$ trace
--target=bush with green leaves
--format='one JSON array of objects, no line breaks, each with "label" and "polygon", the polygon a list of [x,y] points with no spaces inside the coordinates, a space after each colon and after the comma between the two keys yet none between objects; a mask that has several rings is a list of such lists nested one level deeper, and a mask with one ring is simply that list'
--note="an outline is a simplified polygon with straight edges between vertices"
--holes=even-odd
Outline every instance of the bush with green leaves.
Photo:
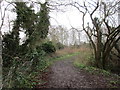
[{"label": "bush with green leaves", "polygon": [[3,66],[8,67],[10,67],[12,63],[12,59],[17,56],[19,56],[19,38],[16,38],[14,34],[14,31],[7,33],[2,36],[3,37],[2,42],[3,46],[2,44],[2,54],[3,62]]},{"label": "bush with green leaves", "polygon": [[57,44],[56,42],[56,48],[59,49],[64,49],[64,45],[62,43],[58,42]]},{"label": "bush with green leaves", "polygon": [[55,47],[51,41],[49,41],[44,43],[39,47],[37,47],[38,50],[38,48],[44,51],[49,54],[51,53],[55,53],[56,50]]}]

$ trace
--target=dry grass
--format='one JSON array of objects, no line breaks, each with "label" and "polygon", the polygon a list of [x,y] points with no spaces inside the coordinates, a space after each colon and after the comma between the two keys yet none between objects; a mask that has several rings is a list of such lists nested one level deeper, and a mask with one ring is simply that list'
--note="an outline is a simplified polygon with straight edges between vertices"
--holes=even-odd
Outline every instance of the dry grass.
[{"label": "dry grass", "polygon": [[75,49],[69,48],[63,48],[65,49],[57,50],[56,53],[59,57],[60,56],[68,54],[73,54],[71,53],[79,52]]},{"label": "dry grass", "polygon": [[71,54],[79,52],[80,53],[76,55],[74,62],[75,65],[80,65],[81,64],[85,65],[89,65],[93,64],[94,59],[91,57],[93,57],[92,54],[92,49],[91,49],[88,47],[83,46],[79,48],[69,48],[71,47],[67,48],[66,48],[59,50],[56,51],[56,55],[59,56],[63,56],[69,54]]},{"label": "dry grass", "polygon": [[78,52],[91,52],[90,48],[83,47],[77,48],[73,48],[67,47],[69,48],[60,49],[62,50],[57,50],[56,53],[58,55],[63,55],[70,54]]},{"label": "dry grass", "polygon": [[83,48],[85,49],[82,48],[79,55],[77,55],[75,60],[74,63],[74,64],[78,65],[81,64],[86,65],[90,65],[92,61],[93,57],[92,59],[92,50],[91,50],[88,48]]},{"label": "dry grass", "polygon": [[56,53],[57,56],[63,56],[69,54],[75,53],[79,52],[78,56],[77,54],[75,59],[74,61],[74,64],[80,64],[87,65],[91,64],[92,61],[93,63],[92,58],[92,51],[89,47],[85,47],[83,46],[79,48],[65,48],[61,50],[57,50]]}]

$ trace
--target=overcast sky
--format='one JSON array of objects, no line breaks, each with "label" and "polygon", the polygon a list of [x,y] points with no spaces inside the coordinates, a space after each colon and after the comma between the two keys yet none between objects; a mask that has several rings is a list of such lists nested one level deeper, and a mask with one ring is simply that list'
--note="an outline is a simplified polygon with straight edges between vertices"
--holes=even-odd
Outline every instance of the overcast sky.
[{"label": "overcast sky", "polygon": [[[65,10],[67,12],[62,12],[58,11],[60,12],[54,11],[55,12],[50,12],[50,14],[49,14],[51,18],[50,19],[51,25],[62,25],[68,28],[69,29],[72,27],[70,26],[77,28],[82,29],[82,15],[77,9],[73,7],[70,7]],[[15,19],[16,18],[16,14],[15,13],[11,13],[11,11],[9,11],[12,7],[13,9],[13,6],[9,6],[8,11],[7,10],[6,15],[4,25],[2,29],[3,32],[5,32],[9,30],[8,25],[8,19],[9,17],[10,21]],[[4,8],[7,4],[5,1],[2,5],[2,10],[4,10]],[[88,17],[87,15],[85,21],[86,23],[90,21],[89,15]],[[83,0],[73,0],[74,1],[83,3],[82,2]],[[44,3],[45,0],[38,0]],[[23,33],[21,33],[21,37],[24,37]],[[59,1],[66,1],[64,0],[58,0]],[[87,39],[83,38],[83,41]],[[72,1],[72,0],[66,0],[68,1]],[[110,1],[112,0],[108,0],[106,1]],[[83,35],[85,34],[83,33],[82,33]],[[1,20],[0,23],[1,25]],[[7,0],[9,1],[11,0]],[[22,0],[18,0],[20,1]],[[32,0],[34,1],[36,0]],[[57,1],[55,0],[53,0],[55,1]],[[87,1],[89,0],[85,0]],[[1,19],[1,15],[0,17]],[[12,30],[12,27],[11,28]]]},{"label": "overcast sky", "polygon": [[[51,25],[63,25],[67,27],[67,28],[71,28],[71,24],[73,27],[81,28],[82,22],[82,15],[77,9],[73,7],[68,7],[70,8],[65,11],[67,12],[59,12],[61,11],[57,12],[58,11],[50,12],[49,16],[50,14],[51,20],[50,18]],[[6,18],[7,18],[9,17],[10,20],[14,20],[16,17],[15,13],[12,13],[9,11],[6,13]],[[74,1],[82,3],[82,1],[85,1],[83,0],[66,0],[69,1]],[[7,20],[7,19],[5,19],[5,23],[3,24],[6,25],[2,28],[6,27],[8,26],[6,26],[8,21]],[[86,17],[86,22],[89,22],[90,20],[89,16]],[[33,1],[39,1],[43,2],[46,0],[30,0]],[[4,7],[6,3],[5,2],[3,6],[2,4],[3,9]],[[11,6],[9,6],[9,10],[13,7]],[[105,1],[113,1],[111,0],[102,0]],[[12,0],[5,0],[8,1],[14,1]],[[22,0],[13,0],[16,1],[20,1]],[[66,1],[64,0],[58,0],[59,1]],[[28,0],[24,0],[22,1],[27,1]],[[55,0],[53,0],[55,1],[57,1]],[[87,1],[89,0],[85,0]],[[94,0],[96,1],[98,0]],[[1,15],[0,17],[1,19]]]}]

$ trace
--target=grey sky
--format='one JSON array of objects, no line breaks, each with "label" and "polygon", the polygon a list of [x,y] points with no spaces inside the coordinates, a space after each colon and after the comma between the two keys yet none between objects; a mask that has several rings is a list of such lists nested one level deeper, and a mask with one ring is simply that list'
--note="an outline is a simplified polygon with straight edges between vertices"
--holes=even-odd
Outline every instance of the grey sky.
[{"label": "grey sky", "polygon": [[[70,7],[66,9],[66,12],[60,12],[54,11],[56,12],[50,12],[50,14],[49,14],[51,18],[50,21],[52,26],[53,25],[62,25],[68,28],[69,30],[71,27],[72,26],[76,28],[82,29],[82,15],[77,9],[73,7]],[[2,29],[3,32],[5,32],[9,30],[8,25],[8,16],[10,20],[10,21],[15,19],[16,18],[16,14],[12,12],[12,13],[9,11],[8,12],[7,10],[4,24],[4,25]],[[81,2],[82,5],[82,1],[86,1],[84,0],[66,0],[66,1],[66,2],[68,1],[73,2],[71,1]],[[91,17],[87,16],[86,17],[85,23],[87,24],[87,22],[90,22],[90,18]],[[7,2],[6,4],[5,1],[3,6],[2,4],[2,11],[4,8],[5,5],[6,7]],[[19,36],[24,37],[24,33],[20,33],[21,35]],[[12,7],[13,6],[9,6],[9,9],[8,10],[10,10]],[[112,0],[102,0],[105,1],[114,1]],[[46,0],[38,0],[43,2]],[[57,1],[61,1],[65,1],[65,0],[59,0]],[[86,41],[86,39],[84,38],[82,39]],[[92,1],[96,1],[98,0],[94,0]],[[82,33],[83,35],[85,34],[83,33]],[[1,25],[1,20],[0,23]],[[7,0],[9,1],[11,0]],[[34,1],[36,0],[32,0]],[[56,0],[53,0],[55,1],[56,1]],[[89,0],[85,0],[87,1]],[[0,17],[1,19],[1,15]],[[12,27],[11,28],[12,30]]]}]

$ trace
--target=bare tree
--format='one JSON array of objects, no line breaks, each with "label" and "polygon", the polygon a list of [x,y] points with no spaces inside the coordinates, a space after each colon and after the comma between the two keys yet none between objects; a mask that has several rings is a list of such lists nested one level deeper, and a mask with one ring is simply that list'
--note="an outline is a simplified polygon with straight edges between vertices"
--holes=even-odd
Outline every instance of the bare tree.
[{"label": "bare tree", "polygon": [[[82,4],[81,6],[79,2],[75,2],[68,4],[74,6],[81,14],[82,12],[82,24],[83,22],[82,27],[83,29],[87,35],[90,41],[93,48],[96,62],[96,65],[97,67],[105,69],[106,68],[105,64],[106,65],[109,59],[110,53],[115,46],[118,41],[120,40],[120,35],[119,37],[120,31],[120,26],[117,26],[113,24],[114,22],[112,18],[115,17],[116,9],[118,2],[107,3],[105,2],[101,2],[98,0],[97,1],[83,2],[83,6]],[[91,22],[90,24],[84,20],[86,20],[86,15],[89,15]],[[102,12],[100,13],[102,14],[97,14],[98,12]],[[87,26],[84,24],[88,23],[88,25]],[[98,16],[96,18],[95,14],[96,15]],[[100,10],[101,7],[101,11]],[[104,39],[104,43],[103,41]],[[107,7],[108,6],[110,7]]]}]

